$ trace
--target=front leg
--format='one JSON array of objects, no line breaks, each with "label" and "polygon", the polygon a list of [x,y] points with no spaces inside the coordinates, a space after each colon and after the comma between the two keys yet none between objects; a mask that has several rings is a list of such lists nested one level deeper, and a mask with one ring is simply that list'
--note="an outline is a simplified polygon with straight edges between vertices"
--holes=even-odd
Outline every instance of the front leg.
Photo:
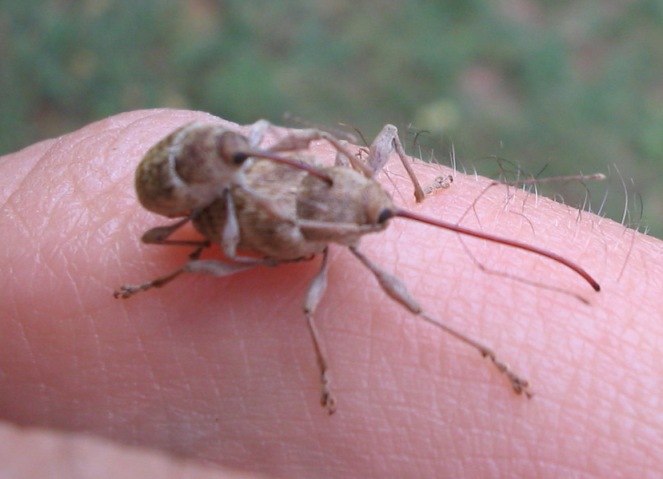
[{"label": "front leg", "polygon": [[395,151],[399,157],[413,185],[415,198],[417,202],[422,202],[425,197],[424,192],[410,164],[410,160],[405,152],[399,137],[397,128],[393,125],[387,124],[376,137],[370,147],[368,159],[368,164],[373,176],[381,170],[388,161],[392,153]]}]

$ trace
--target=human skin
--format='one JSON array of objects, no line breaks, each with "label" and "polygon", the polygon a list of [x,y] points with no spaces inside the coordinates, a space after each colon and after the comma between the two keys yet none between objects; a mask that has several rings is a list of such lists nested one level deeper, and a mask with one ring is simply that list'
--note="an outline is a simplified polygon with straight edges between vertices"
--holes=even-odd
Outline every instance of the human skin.
[{"label": "human skin", "polygon": [[[228,278],[186,275],[166,286],[120,301],[111,294],[119,285],[145,281],[174,270],[186,261],[190,248],[143,245],[139,239],[144,230],[173,221],[142,210],[133,191],[133,172],[147,149],[175,128],[191,120],[220,121],[204,113],[155,109],[117,115],[57,139],[45,141],[0,159],[0,219],[2,283],[0,290],[0,419],[15,425],[45,428],[54,440],[70,441],[71,432],[106,438],[119,445],[112,459],[93,448],[74,450],[88,462],[108,463],[108,470],[127,475],[136,462],[117,460],[133,446],[151,447],[161,453],[279,477],[656,477],[663,473],[663,368],[660,357],[663,334],[662,242],[607,220],[519,192],[505,208],[508,190],[499,186],[486,191],[461,224],[542,247],[577,262],[602,284],[598,294],[576,274],[548,260],[488,242],[465,240],[466,250],[456,234],[395,218],[387,231],[363,238],[361,248],[374,262],[402,278],[427,312],[486,344],[532,383],[533,399],[515,395],[502,375],[473,349],[415,317],[386,297],[370,274],[344,247],[332,247],[328,288],[315,316],[328,356],[338,412],[330,417],[320,405],[318,369],[301,308],[306,290],[320,260],[253,269]],[[415,204],[407,181],[393,158],[390,175],[379,177],[400,207],[455,223],[487,186],[486,180],[457,174],[453,185]],[[10,461],[27,461],[12,434],[0,434],[0,472]],[[424,185],[441,172],[438,166],[415,164]],[[535,284],[481,270],[466,251],[482,264]],[[315,143],[315,153],[333,160],[331,147]],[[190,228],[181,235],[196,237]],[[216,247],[207,257],[221,254]]]}]

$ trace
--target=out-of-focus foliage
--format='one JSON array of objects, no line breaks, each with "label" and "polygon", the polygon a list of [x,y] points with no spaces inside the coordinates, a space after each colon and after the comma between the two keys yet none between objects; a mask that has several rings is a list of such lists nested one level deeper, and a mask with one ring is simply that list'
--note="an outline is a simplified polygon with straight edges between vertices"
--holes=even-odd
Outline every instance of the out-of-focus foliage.
[{"label": "out-of-focus foliage", "polygon": [[[657,0],[552,2],[543,0],[452,0],[437,2],[412,1],[284,0],[278,2],[141,0],[126,3],[103,0],[4,0],[0,7],[0,153],[17,149],[38,139],[61,134],[96,119],[125,110],[164,106],[201,109],[244,124],[264,117],[281,124],[285,111],[326,126],[342,122],[358,126],[370,138],[385,122],[430,131],[425,140],[445,162],[452,142],[460,162],[481,169],[496,162],[480,160],[499,156],[536,172],[547,165],[545,176],[597,171],[626,176],[633,223],[640,219],[636,199],[641,197],[645,208],[644,223],[651,225],[652,233],[663,236],[663,197],[660,186],[663,170],[663,3]],[[621,221],[626,194],[618,188],[609,193],[606,214]]]}]

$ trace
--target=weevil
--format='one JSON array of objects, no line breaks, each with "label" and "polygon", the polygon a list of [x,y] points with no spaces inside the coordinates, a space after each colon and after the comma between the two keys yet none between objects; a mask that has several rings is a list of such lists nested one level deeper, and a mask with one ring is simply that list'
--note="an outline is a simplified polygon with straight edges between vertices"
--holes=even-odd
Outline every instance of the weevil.
[{"label": "weevil", "polygon": [[152,228],[143,235],[142,240],[146,243],[202,246],[206,242],[168,240],[173,233],[197,215],[199,211],[220,198],[229,205],[227,225],[220,236],[208,239],[220,243],[226,256],[235,259],[249,259],[236,257],[235,247],[238,241],[237,221],[232,202],[231,188],[240,189],[252,195],[254,201],[271,214],[278,217],[278,213],[271,208],[272,200],[249,187],[245,177],[245,171],[257,157],[315,174],[326,181],[331,181],[308,163],[294,160],[271,149],[259,149],[265,132],[271,125],[265,120],[260,120],[250,126],[247,137],[217,124],[197,122],[192,122],[179,127],[148,150],[135,171],[135,186],[139,202],[147,210],[169,217],[184,217],[180,221],[168,226]]},{"label": "weevil", "polygon": [[[482,356],[486,357],[506,376],[515,392],[531,397],[528,381],[513,371],[487,346],[425,312],[400,279],[377,266],[359,248],[360,239],[364,235],[383,231],[393,218],[405,218],[527,251],[556,261],[580,275],[596,291],[600,290],[599,284],[581,267],[554,253],[516,241],[476,231],[399,208],[375,178],[393,152],[397,153],[412,178],[417,201],[421,201],[425,195],[409,165],[394,126],[387,124],[372,144],[365,163],[359,161],[339,142],[316,130],[301,130],[287,135],[272,146],[271,151],[291,151],[301,160],[306,160],[317,174],[274,161],[256,159],[243,170],[245,185],[231,184],[230,195],[218,197],[191,217],[194,228],[209,241],[219,238],[227,227],[231,206],[237,216],[238,228],[237,248],[255,255],[270,265],[322,256],[320,269],[311,282],[304,299],[304,313],[318,362],[322,388],[321,403],[331,415],[337,407],[330,387],[328,362],[314,319],[314,313],[327,288],[328,254],[330,244],[335,243],[346,247],[374,276],[385,293],[413,314],[436,326],[477,350]],[[181,268],[165,276],[143,284],[123,286],[115,293],[116,297],[126,298],[140,291],[165,285],[184,272],[204,273],[215,276],[227,276],[258,265],[217,260],[200,259],[195,255]],[[311,141],[326,138],[337,150],[336,165],[327,167],[319,165],[315,157],[306,158],[306,151]],[[272,205],[268,211],[258,197],[272,198]]]}]

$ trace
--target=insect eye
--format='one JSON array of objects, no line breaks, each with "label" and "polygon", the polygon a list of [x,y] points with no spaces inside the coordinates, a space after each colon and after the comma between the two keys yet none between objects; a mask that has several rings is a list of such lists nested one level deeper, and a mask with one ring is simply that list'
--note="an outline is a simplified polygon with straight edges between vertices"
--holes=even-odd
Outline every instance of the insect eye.
[{"label": "insect eye", "polygon": [[248,157],[248,155],[242,152],[237,152],[232,155],[232,161],[235,165],[239,165],[243,163]]},{"label": "insect eye", "polygon": [[378,216],[377,223],[380,224],[384,223],[388,220],[394,216],[392,210],[386,208],[382,210]]}]

